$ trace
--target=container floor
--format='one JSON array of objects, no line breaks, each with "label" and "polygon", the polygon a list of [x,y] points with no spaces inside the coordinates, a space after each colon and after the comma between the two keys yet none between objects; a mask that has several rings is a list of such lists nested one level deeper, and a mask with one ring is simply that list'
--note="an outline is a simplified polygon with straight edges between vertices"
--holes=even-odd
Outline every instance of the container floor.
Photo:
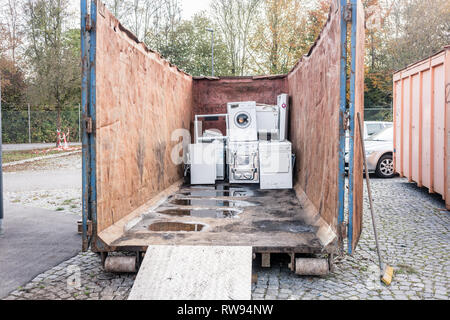
[{"label": "container floor", "polygon": [[182,186],[178,191],[167,198],[156,208],[142,215],[138,221],[129,226],[124,234],[111,245],[115,247],[125,246],[178,245],[250,246],[254,248],[254,252],[323,253],[334,251],[329,248],[324,248],[316,235],[318,229],[306,223],[305,211],[293,190],[259,190],[256,185],[233,185],[224,183],[213,186]]}]

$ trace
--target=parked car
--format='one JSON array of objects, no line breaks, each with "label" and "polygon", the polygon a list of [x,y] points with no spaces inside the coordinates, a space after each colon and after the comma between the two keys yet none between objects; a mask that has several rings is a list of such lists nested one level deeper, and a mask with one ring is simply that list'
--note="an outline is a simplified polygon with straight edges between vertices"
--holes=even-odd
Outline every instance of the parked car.
[{"label": "parked car", "polygon": [[[393,126],[387,128],[365,140],[366,154],[368,165],[368,169],[370,173],[376,173],[377,176],[381,178],[392,178],[395,174],[393,158]],[[349,159],[349,152],[346,152],[345,160],[346,162],[346,167],[348,167]]]},{"label": "parked car", "polygon": [[364,136],[365,141],[374,135],[381,132],[382,131],[387,128],[393,127],[393,123],[391,122],[385,122],[369,121],[365,121],[364,124],[365,128],[364,129],[365,138]]},{"label": "parked car", "polygon": [[[365,121],[364,124],[364,139],[366,140],[370,138],[372,136],[382,131],[387,128],[393,127],[393,123],[391,122],[385,122],[369,121]],[[347,138],[346,145],[347,150],[348,152],[349,144],[349,134],[347,131],[346,140]]]}]

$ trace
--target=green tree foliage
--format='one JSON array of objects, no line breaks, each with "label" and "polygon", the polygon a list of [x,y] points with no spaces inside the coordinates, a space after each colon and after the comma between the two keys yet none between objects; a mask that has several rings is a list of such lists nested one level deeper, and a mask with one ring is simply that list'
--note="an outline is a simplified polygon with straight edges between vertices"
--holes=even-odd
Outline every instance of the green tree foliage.
[{"label": "green tree foliage", "polygon": [[2,109],[9,110],[13,108],[22,106],[25,102],[26,98],[25,94],[27,86],[25,81],[25,77],[23,71],[10,59],[6,55],[2,55],[0,59],[1,89],[2,89]]},{"label": "green tree foliage", "polygon": [[392,76],[394,72],[422,59],[432,55],[450,43],[450,2],[446,0],[365,0],[366,14],[366,74],[365,105],[366,109],[375,108],[387,108],[383,110],[370,112],[371,120],[392,120]]},{"label": "green tree foliage", "polygon": [[[169,45],[161,47],[161,54],[174,64],[193,76],[210,76],[212,67],[211,57],[212,53],[211,46],[211,33],[206,30],[208,28],[219,30],[206,15],[205,13],[198,13],[190,20],[182,21],[170,35],[170,40]],[[222,39],[220,33],[215,32],[214,41],[214,63],[215,75],[225,76],[230,74],[230,65],[227,53],[227,48]]]},{"label": "green tree foliage", "polygon": [[29,97],[34,103],[49,109],[55,109],[58,115],[57,120],[57,127],[61,129],[61,111],[80,97],[81,91],[80,86],[81,82],[80,61],[81,54],[74,45],[80,40],[76,38],[75,30],[68,30],[64,28],[70,21],[69,0],[27,0],[24,8],[27,26],[27,36],[29,43],[26,52],[27,61],[30,68],[30,82]]}]

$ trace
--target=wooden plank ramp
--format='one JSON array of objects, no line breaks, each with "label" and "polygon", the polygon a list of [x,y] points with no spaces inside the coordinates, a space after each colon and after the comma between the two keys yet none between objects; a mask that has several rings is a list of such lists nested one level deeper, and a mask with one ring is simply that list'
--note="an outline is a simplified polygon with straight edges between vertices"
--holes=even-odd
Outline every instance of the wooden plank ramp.
[{"label": "wooden plank ramp", "polygon": [[251,300],[252,260],[252,247],[196,246],[149,246],[128,299],[133,300]]}]

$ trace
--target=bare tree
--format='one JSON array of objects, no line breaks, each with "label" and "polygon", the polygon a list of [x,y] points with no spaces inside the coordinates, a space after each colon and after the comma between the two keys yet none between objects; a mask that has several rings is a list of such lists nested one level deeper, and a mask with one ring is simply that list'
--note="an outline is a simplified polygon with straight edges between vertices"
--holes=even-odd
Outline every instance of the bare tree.
[{"label": "bare tree", "polygon": [[142,41],[155,50],[161,50],[170,44],[170,36],[181,21],[181,11],[180,0],[107,0],[106,4],[113,14]]},{"label": "bare tree", "polygon": [[29,92],[35,102],[41,106],[46,106],[55,108],[58,114],[57,128],[61,129],[61,111],[68,103],[72,103],[74,98],[78,99],[80,92],[80,61],[79,38],[79,29],[67,29],[71,19],[69,7],[69,0],[26,0],[24,7],[25,16],[28,28],[27,33],[27,40],[29,44],[26,51],[28,66],[29,80],[32,84]]},{"label": "bare tree", "polygon": [[2,34],[6,36],[4,48],[8,50],[10,54],[12,62],[16,65],[17,63],[17,51],[22,43],[22,39],[24,35],[23,29],[21,27],[20,17],[22,13],[21,12],[21,1],[15,0],[6,0],[2,2],[1,14],[2,18],[1,27]]},{"label": "bare tree", "polygon": [[258,16],[258,11],[262,0],[213,0],[211,4],[211,10],[215,21],[219,27],[227,46],[231,63],[233,75],[244,75],[247,67],[249,44],[251,37],[251,33],[254,29],[254,24]]},{"label": "bare tree", "polygon": [[392,11],[389,17],[386,21],[385,32],[385,36],[382,44],[386,51],[384,55],[387,59],[386,64],[392,70],[401,68],[420,59],[425,58],[435,53],[449,43],[450,35],[450,2],[447,0],[399,0],[393,2]]}]

